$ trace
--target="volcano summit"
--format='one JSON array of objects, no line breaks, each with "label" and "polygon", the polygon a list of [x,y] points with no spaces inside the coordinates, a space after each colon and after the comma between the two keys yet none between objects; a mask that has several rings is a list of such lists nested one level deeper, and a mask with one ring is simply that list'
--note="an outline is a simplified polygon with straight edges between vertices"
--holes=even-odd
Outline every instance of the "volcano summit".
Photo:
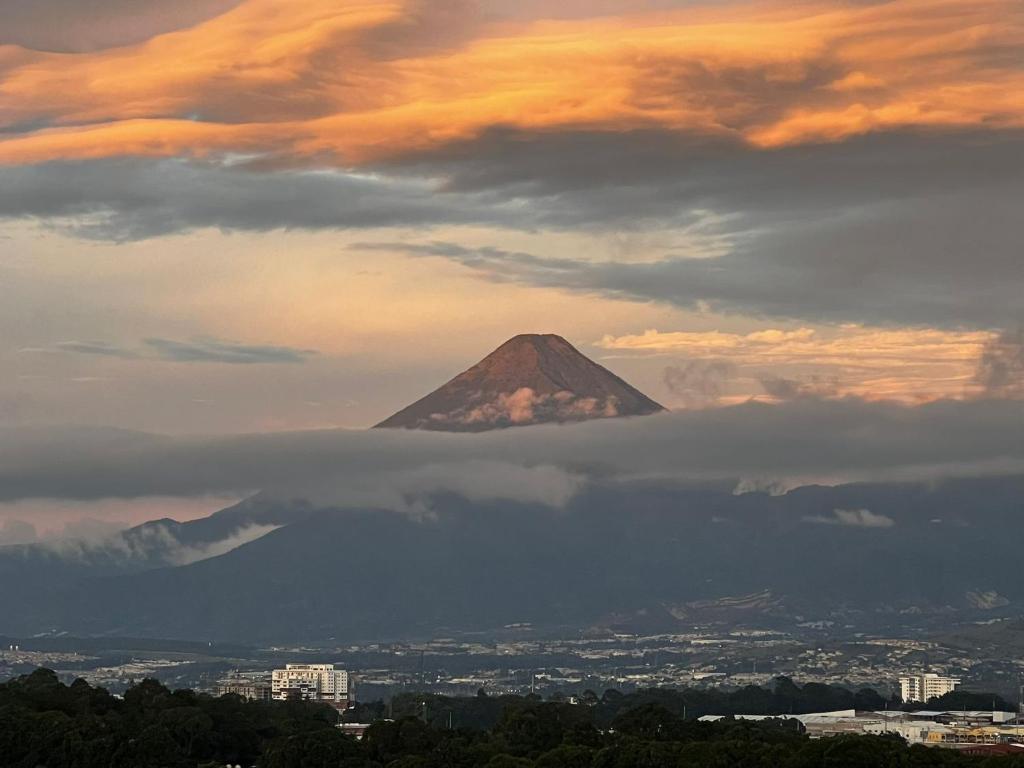
[{"label": "volcano summit", "polygon": [[562,337],[552,334],[522,334],[510,339],[481,361],[433,392],[378,424],[377,427],[473,432],[513,426],[581,421],[591,419],[654,414],[665,409],[614,374],[585,357]]}]

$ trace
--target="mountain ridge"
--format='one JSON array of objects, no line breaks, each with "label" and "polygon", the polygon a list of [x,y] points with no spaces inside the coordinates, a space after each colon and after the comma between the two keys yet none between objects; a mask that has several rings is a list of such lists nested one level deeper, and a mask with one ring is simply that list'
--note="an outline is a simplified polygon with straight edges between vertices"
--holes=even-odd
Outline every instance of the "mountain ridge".
[{"label": "mountain ridge", "polygon": [[[231,508],[211,522],[181,522],[177,537],[194,545],[221,534],[274,519],[282,524],[265,535],[214,556],[175,566],[152,557],[117,568],[107,560],[96,564],[51,553],[28,570],[23,551],[0,552],[0,602],[5,635],[25,636],[48,632],[266,643],[436,636],[438,632],[487,630],[518,622],[580,630],[608,624],[673,632],[708,621],[785,627],[802,621],[827,621],[869,632],[899,624],[921,628],[1022,615],[1024,600],[1016,561],[1024,537],[1017,523],[1024,476],[947,482],[803,487],[780,496],[648,483],[590,483],[561,511],[528,502],[471,500],[448,493],[431,498],[428,518],[369,508],[323,508],[259,499]],[[836,515],[836,510],[871,510],[874,516]]]}]

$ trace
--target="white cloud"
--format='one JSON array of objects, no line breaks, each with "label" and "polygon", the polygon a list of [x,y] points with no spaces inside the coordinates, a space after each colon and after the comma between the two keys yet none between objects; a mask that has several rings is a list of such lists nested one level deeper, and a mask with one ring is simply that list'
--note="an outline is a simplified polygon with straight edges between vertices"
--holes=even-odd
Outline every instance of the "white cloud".
[{"label": "white cloud", "polygon": [[451,423],[457,426],[490,425],[524,425],[536,422],[560,421],[573,421],[596,417],[615,417],[618,413],[619,400],[615,395],[609,395],[602,399],[591,397],[580,397],[569,391],[562,391],[551,394],[536,393],[531,387],[521,387],[510,393],[500,393],[493,400],[480,403],[474,401],[468,406],[449,413],[432,414],[431,418],[441,423]]},{"label": "white cloud", "polygon": [[380,508],[421,517],[430,515],[429,499],[431,495],[444,492],[457,494],[471,501],[511,500],[528,503],[537,503],[556,508],[564,507],[584,484],[585,476],[552,464],[530,465],[484,458],[459,461],[433,462],[424,456],[424,465],[405,468],[369,470],[356,476],[339,473],[341,477],[318,481],[308,486],[296,485],[281,495],[301,496],[322,505]]},{"label": "white cloud", "polygon": [[857,509],[849,510],[837,508],[833,510],[833,515],[829,517],[823,516],[808,516],[804,518],[805,522],[820,524],[836,525],[852,527],[875,528],[889,528],[895,525],[895,521],[888,516],[874,513],[867,509]]},{"label": "white cloud", "polygon": [[225,554],[243,545],[259,539],[281,526],[274,525],[249,525],[236,530],[232,535],[220,540],[199,545],[185,546],[179,546],[170,550],[168,554],[168,560],[177,565],[185,565]]},{"label": "white cloud", "polygon": [[66,559],[93,561],[99,558],[122,562],[141,561],[150,563],[155,560],[168,565],[185,565],[222,555],[268,534],[281,526],[252,524],[240,527],[224,538],[208,542],[186,543],[179,540],[172,527],[173,523],[157,521],[132,529],[112,522],[87,518],[82,520],[68,522],[61,531],[50,533],[34,542]]}]

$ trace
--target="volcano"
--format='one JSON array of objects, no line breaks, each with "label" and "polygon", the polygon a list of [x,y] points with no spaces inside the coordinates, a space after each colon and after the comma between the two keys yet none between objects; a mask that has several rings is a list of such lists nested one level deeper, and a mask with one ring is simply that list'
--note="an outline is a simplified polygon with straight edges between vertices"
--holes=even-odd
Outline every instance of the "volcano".
[{"label": "volcano", "polygon": [[507,341],[478,363],[439,388],[380,423],[375,427],[465,432],[477,432],[500,428],[535,424],[576,422],[592,419],[648,415],[666,410],[613,373],[584,356],[562,337],[554,334],[522,334]]}]

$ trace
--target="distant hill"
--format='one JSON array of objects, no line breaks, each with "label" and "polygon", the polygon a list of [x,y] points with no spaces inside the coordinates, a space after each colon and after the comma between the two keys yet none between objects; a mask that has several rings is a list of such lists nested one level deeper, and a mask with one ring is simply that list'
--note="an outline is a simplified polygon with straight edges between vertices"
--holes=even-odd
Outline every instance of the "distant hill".
[{"label": "distant hill", "polygon": [[1024,615],[1024,585],[1017,576],[1024,534],[1018,524],[1024,477],[941,483],[804,487],[782,496],[647,484],[590,485],[564,511],[515,502],[471,502],[451,494],[432,499],[432,514],[421,519],[369,509],[323,509],[260,498],[204,520],[179,524],[178,539],[218,551],[210,536],[231,536],[254,525],[272,525],[274,529],[225,553],[177,566],[158,559],[92,562],[47,551],[6,548],[0,554],[0,633],[17,637],[58,630],[76,634],[179,638],[254,643],[405,638],[493,628],[517,622],[576,631],[595,627],[631,631],[672,631],[707,623],[787,627],[796,622],[822,620],[860,629],[951,627],[956,621]]},{"label": "distant hill", "polygon": [[665,409],[608,370],[585,357],[563,338],[552,334],[523,334],[510,339],[478,363],[433,392],[380,423],[377,427],[473,432],[512,426],[580,421],[597,418],[648,415]]}]

